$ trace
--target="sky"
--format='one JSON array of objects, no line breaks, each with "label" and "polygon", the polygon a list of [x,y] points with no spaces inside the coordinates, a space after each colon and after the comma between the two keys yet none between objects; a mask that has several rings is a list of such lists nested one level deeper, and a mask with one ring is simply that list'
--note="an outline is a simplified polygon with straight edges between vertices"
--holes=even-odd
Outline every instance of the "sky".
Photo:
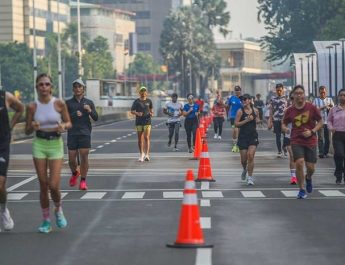
[{"label": "sky", "polygon": [[[227,8],[230,12],[231,17],[229,25],[229,29],[232,30],[232,39],[240,39],[240,35],[242,35],[242,38],[246,38],[250,37],[259,38],[267,33],[264,28],[264,24],[257,21],[257,0],[226,0],[227,4]],[[222,38],[222,35],[216,32],[215,38],[217,39]]]}]

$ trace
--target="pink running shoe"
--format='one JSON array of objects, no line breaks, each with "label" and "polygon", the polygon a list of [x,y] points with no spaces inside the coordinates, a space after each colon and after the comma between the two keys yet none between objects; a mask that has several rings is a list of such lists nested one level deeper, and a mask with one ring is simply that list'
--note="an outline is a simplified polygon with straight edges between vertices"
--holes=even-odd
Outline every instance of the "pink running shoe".
[{"label": "pink running shoe", "polygon": [[78,180],[79,175],[80,177],[80,172],[78,171],[77,170],[75,174],[72,174],[72,175],[69,181],[69,185],[72,187],[76,185]]},{"label": "pink running shoe", "polygon": [[292,178],[291,176],[290,183],[292,185],[296,185],[297,183],[297,179],[294,175]]},{"label": "pink running shoe", "polygon": [[80,181],[79,190],[87,190],[88,188],[86,182],[86,180],[82,180]]}]

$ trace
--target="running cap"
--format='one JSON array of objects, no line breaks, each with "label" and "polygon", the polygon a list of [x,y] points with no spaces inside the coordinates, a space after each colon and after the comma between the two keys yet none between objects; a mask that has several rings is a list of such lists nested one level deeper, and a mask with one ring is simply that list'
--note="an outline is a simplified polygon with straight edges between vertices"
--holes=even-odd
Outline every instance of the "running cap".
[{"label": "running cap", "polygon": [[191,94],[190,93],[187,97],[187,99],[193,99],[195,97]]},{"label": "running cap", "polygon": [[85,85],[83,81],[81,81],[83,80],[79,78],[75,80],[72,82],[72,85],[77,84],[79,84],[83,86],[84,88],[85,86]]},{"label": "running cap", "polygon": [[145,86],[141,86],[143,87],[140,87],[139,92],[143,92],[148,90],[147,89]]}]

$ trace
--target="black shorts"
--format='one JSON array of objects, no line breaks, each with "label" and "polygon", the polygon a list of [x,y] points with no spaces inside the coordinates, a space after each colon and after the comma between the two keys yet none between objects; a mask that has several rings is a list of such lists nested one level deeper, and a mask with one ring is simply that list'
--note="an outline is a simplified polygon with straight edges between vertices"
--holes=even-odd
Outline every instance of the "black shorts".
[{"label": "black shorts", "polygon": [[9,164],[9,158],[10,150],[9,145],[0,147],[0,176],[2,176],[7,177],[7,173]]},{"label": "black shorts", "polygon": [[86,149],[90,149],[91,147],[91,136],[87,135],[68,135],[67,140],[67,144],[68,150]]},{"label": "black shorts", "polygon": [[290,138],[286,137],[284,137],[283,140],[283,146],[290,146],[291,145],[290,142]]},{"label": "black shorts", "polygon": [[304,158],[305,161],[311,163],[316,163],[317,159],[317,154],[316,150],[317,150],[316,146],[312,147],[303,146],[301,145],[291,144],[292,151],[294,160],[295,161],[301,158]]},{"label": "black shorts", "polygon": [[238,138],[237,144],[240,150],[246,150],[250,147],[249,146],[253,145],[257,146],[259,143],[258,138],[256,137],[242,137],[244,138],[240,137],[242,138]]}]

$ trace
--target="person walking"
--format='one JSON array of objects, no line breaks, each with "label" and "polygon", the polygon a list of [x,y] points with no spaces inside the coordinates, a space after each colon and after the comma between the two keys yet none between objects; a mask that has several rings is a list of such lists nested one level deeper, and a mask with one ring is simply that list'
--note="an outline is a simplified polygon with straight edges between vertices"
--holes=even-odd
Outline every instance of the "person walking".
[{"label": "person walking", "polygon": [[[312,180],[312,176],[315,170],[315,166],[317,159],[316,151],[317,141],[316,133],[323,125],[322,118],[320,112],[312,103],[306,102],[305,93],[305,88],[301,85],[296,85],[291,92],[294,100],[292,106],[285,111],[282,123],[282,129],[284,132],[288,132],[288,124],[292,123],[291,136],[290,140],[291,142],[291,147],[296,168],[296,174],[298,182],[299,190],[297,198],[302,199],[306,198],[307,196],[306,192],[311,193],[313,189]],[[306,175],[304,175],[304,166],[306,166]],[[305,187],[305,181],[306,183],[306,190]]]},{"label": "person walking", "polygon": [[215,102],[212,108],[212,112],[214,116],[213,118],[214,130],[214,139],[218,139],[221,140],[221,138],[224,120],[225,119],[226,111],[225,105],[222,99],[220,98],[218,98]]},{"label": "person walking", "polygon": [[[79,176],[81,176],[79,187],[80,190],[87,190],[88,188],[86,181],[89,165],[89,151],[91,147],[91,135],[92,127],[90,118],[94,121],[98,121],[98,115],[93,102],[85,97],[85,84],[81,79],[77,79],[72,82],[73,90],[73,97],[65,102],[72,122],[72,128],[68,129],[67,138],[68,155],[69,159],[69,165],[72,175],[69,181],[69,185],[72,187],[77,184]],[[78,154],[80,161],[80,169],[78,169],[78,164],[77,160]]]},{"label": "person walking", "polygon": [[233,128],[232,135],[232,140],[233,144],[232,148],[232,152],[239,152],[239,149],[237,143],[239,130],[235,125],[235,120],[237,111],[242,107],[242,104],[240,99],[241,93],[241,87],[239,86],[235,86],[234,88],[235,94],[230,97],[227,102],[226,105],[228,109],[228,118],[230,119],[231,127]]},{"label": "person walking", "polygon": [[[11,216],[7,206],[7,199],[6,182],[10,156],[10,152],[11,132],[15,125],[19,120],[24,110],[24,105],[11,93],[0,89],[0,208],[1,222],[2,228],[6,231],[12,230],[14,226],[14,222]],[[10,122],[8,114],[9,109],[13,109],[15,112]]]},{"label": "person walking", "polygon": [[345,184],[345,89],[341,89],[338,93],[338,105],[332,108],[329,113],[327,122],[328,124],[328,128],[332,133],[332,142],[334,151],[334,155],[335,169],[334,175],[336,178],[336,184],[341,184],[343,178]]},{"label": "person walking", "polygon": [[63,228],[67,226],[67,222],[62,209],[60,187],[61,169],[64,155],[63,148],[63,142],[61,134],[72,126],[65,102],[52,96],[52,78],[48,75],[44,73],[37,76],[36,81],[36,88],[38,97],[37,101],[29,104],[26,110],[26,120],[25,133],[28,135],[35,132],[33,143],[33,159],[39,182],[40,188],[40,203],[42,211],[43,221],[41,225],[38,229],[40,233],[48,233],[52,231],[52,227],[50,218],[49,195],[50,194],[55,206],[56,227]]},{"label": "person walking", "polygon": [[256,125],[259,120],[259,113],[257,109],[255,109],[251,103],[251,95],[245,94],[240,97],[243,105],[237,112],[235,120],[235,126],[239,128],[239,133],[237,145],[238,145],[240,152],[241,162],[243,169],[241,176],[241,180],[245,180],[248,172],[247,185],[254,185],[254,179],[253,175],[254,167],[254,158],[257,146],[259,143],[258,138],[258,134],[256,129]]},{"label": "person walking", "polygon": [[328,97],[327,96],[327,90],[325,86],[320,86],[319,89],[319,97],[317,97],[313,100],[313,104],[319,109],[324,123],[322,128],[319,130],[317,134],[318,138],[318,146],[319,158],[323,158],[328,157],[328,155],[330,144],[330,139],[328,127],[327,122],[328,114],[334,105],[332,98]]},{"label": "person walking", "polygon": [[178,144],[179,136],[179,132],[181,124],[181,118],[183,107],[181,103],[177,101],[178,97],[179,96],[175,93],[174,92],[171,96],[172,101],[171,102],[167,102],[164,108],[163,109],[163,113],[169,116],[168,121],[167,119],[167,124],[169,132],[168,137],[168,147],[170,147],[172,142],[172,138],[174,135],[174,151],[178,151],[177,144]]},{"label": "person walking", "polygon": [[146,87],[142,86],[139,90],[140,97],[133,102],[131,109],[131,113],[136,116],[135,125],[138,137],[138,146],[140,155],[138,160],[139,162],[150,161],[150,143],[151,123],[151,119],[153,115],[153,105],[151,99],[147,98],[148,92]]},{"label": "person walking", "polygon": [[263,124],[263,120],[264,118],[263,116],[263,112],[265,105],[263,101],[262,99],[261,101],[261,94],[257,93],[259,94],[256,94],[256,99],[254,101],[254,108],[256,108],[258,110],[259,114],[259,120],[260,118],[259,124],[262,128]]},{"label": "person walking", "polygon": [[[194,98],[192,94],[188,94],[187,97],[188,103],[185,104],[183,108],[183,116],[185,117],[185,121],[184,125],[187,137],[188,152],[191,153],[194,151],[195,142],[196,138],[196,131],[198,127],[199,107],[199,105],[194,103]],[[193,137],[193,145],[192,142],[192,135]]]},{"label": "person walking", "polygon": [[[276,144],[278,151],[277,155],[278,159],[283,157],[282,148],[282,138],[281,140],[282,133],[284,137],[284,133],[282,131],[282,119],[284,115],[284,113],[287,107],[287,100],[284,94],[284,86],[281,84],[277,84],[276,87],[276,96],[271,97],[270,106],[270,117],[268,123],[268,129],[271,129],[273,126],[273,132],[275,133],[276,139]],[[287,156],[287,151],[284,145],[283,146],[284,156]]]}]

